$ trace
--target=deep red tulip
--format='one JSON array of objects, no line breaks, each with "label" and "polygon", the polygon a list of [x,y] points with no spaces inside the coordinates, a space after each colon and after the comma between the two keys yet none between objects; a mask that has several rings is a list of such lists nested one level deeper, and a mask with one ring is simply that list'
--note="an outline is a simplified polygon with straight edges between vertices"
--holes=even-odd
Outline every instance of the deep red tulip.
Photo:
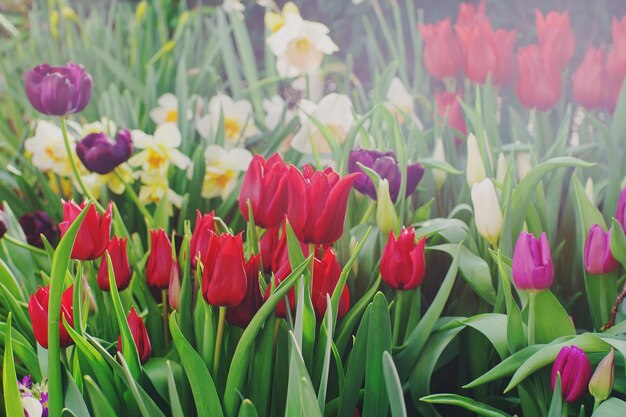
[{"label": "deep red tulip", "polygon": [[[30,296],[28,307],[29,314],[32,322],[33,332],[36,340],[43,348],[48,349],[48,315],[50,285],[43,288],[39,286],[36,292]],[[63,348],[70,346],[73,342],[66,329],[63,323],[63,316],[71,327],[73,327],[73,286],[70,286],[62,295],[59,327],[60,345]]]},{"label": "deep red tulip", "polygon": [[[140,362],[143,364],[150,358],[151,352],[151,343],[144,321],[137,313],[134,307],[132,307],[130,312],[127,317],[127,321],[140,358]],[[122,353],[122,346],[121,337],[118,337],[118,351]]]},{"label": "deep red tulip", "polygon": [[514,251],[512,265],[512,274],[515,285],[519,290],[537,291],[549,289],[553,282],[554,278],[554,268],[549,244],[545,233],[542,233],[539,240],[532,234],[523,231],[519,234]]},{"label": "deep red tulip", "polygon": [[233,307],[241,303],[247,293],[247,284],[243,248],[241,233],[235,236],[225,233],[218,236],[211,231],[211,239],[206,252],[202,254],[203,273],[202,280],[202,293],[205,300],[211,305]]},{"label": "deep red tulip", "polygon": [[[462,97],[462,92],[459,91],[454,93],[450,92],[436,92],[436,100],[438,116],[440,117],[440,124],[443,120],[447,120],[449,126],[462,134],[464,138],[467,134],[467,129],[463,114],[462,108],[458,100]],[[455,143],[460,144],[462,140],[457,136],[455,136]]]},{"label": "deep red tulip", "polygon": [[97,275],[97,283],[100,289],[104,291],[110,291],[108,272],[108,266],[106,258],[106,252],[109,253],[113,267],[117,289],[121,291],[127,288],[130,282],[132,274],[129,263],[127,251],[127,239],[114,236],[108,244],[105,254],[102,258]]},{"label": "deep red tulip", "polygon": [[273,270],[272,269],[272,262],[275,253],[281,241],[281,225],[269,229],[263,234],[260,240],[260,251],[263,270],[266,274]]},{"label": "deep red tulip", "polygon": [[575,402],[581,398],[587,391],[588,384],[591,377],[591,367],[590,362],[585,352],[576,346],[564,346],[559,352],[553,365],[551,375],[551,386],[554,391],[558,372],[561,375],[562,397],[566,402],[571,403]]},{"label": "deep red tulip", "polygon": [[420,25],[420,29],[424,43],[423,59],[424,65],[429,73],[434,77],[441,80],[448,78],[454,78],[462,70],[463,62],[463,53],[452,29],[452,25],[450,19],[446,19],[434,24]]},{"label": "deep red tulip", "polygon": [[576,101],[587,109],[596,109],[604,107],[606,102],[606,81],[607,76],[605,64],[605,53],[604,48],[598,48],[590,47],[586,52],[583,60],[574,73],[573,78],[573,91]]},{"label": "deep red tulip", "polygon": [[[312,303],[318,320],[322,320],[326,314],[327,306],[327,294],[331,297],[337,285],[341,274],[341,268],[332,249],[328,249],[324,251],[322,259],[315,258],[313,267],[312,290]],[[341,295],[338,310],[338,318],[342,318],[348,311],[350,304],[350,298],[348,288],[344,285]]]},{"label": "deep red tulip", "polygon": [[167,289],[169,284],[171,271],[174,266],[174,260],[172,256],[172,246],[169,238],[163,229],[149,231],[151,240],[150,251],[146,266],[146,280],[149,286],[160,289]]},{"label": "deep red tulip", "polygon": [[[81,224],[75,240],[71,255],[72,259],[79,260],[91,260],[96,259],[102,256],[109,242],[112,218],[111,209],[111,202],[102,216],[97,210],[95,206],[91,205]],[[72,201],[67,202],[63,201],[63,207],[64,217],[59,226],[62,238],[73,222],[79,215],[85,207],[86,203],[79,205]]]},{"label": "deep red tulip", "polygon": [[196,214],[196,221],[195,226],[190,243],[190,259],[192,269],[196,269],[198,257],[207,250],[210,238],[210,232],[215,232],[214,211],[208,213],[203,215],[197,209]]},{"label": "deep red tulip", "polygon": [[181,277],[181,270],[180,266],[178,262],[174,262],[170,275],[170,279],[168,287],[168,295],[167,300],[169,305],[172,310],[178,310],[180,306],[180,298],[182,286]]},{"label": "deep red tulip", "polygon": [[421,285],[423,281],[425,273],[425,238],[420,239],[416,244],[415,239],[415,234],[413,228],[407,229],[403,227],[397,239],[392,231],[390,234],[389,239],[383,251],[380,264],[380,271],[383,281],[396,290],[409,290],[417,287]]},{"label": "deep red tulip", "polygon": [[474,26],[464,27],[457,27],[456,33],[464,52],[464,67],[466,76],[471,80],[480,84],[485,83],[489,74],[494,74],[497,66],[497,53],[493,39],[493,35],[489,23],[486,19],[483,23]]},{"label": "deep red tulip", "polygon": [[610,231],[605,232],[600,225],[596,224],[591,227],[585,243],[583,259],[585,270],[590,274],[598,275],[610,273],[616,269],[619,265],[613,256],[610,245]]},{"label": "deep red tulip", "polygon": [[283,219],[288,203],[288,191],[286,181],[287,166],[278,152],[266,161],[261,155],[255,155],[252,160],[244,177],[239,198],[239,208],[242,215],[248,222],[249,218],[248,205],[248,199],[252,208],[255,224],[266,229],[279,225]]},{"label": "deep red tulip", "polygon": [[302,173],[295,167],[290,167],[287,173],[287,179],[289,186],[289,204],[287,213],[288,219],[298,239],[303,243],[332,244],[342,236],[348,197],[353,184],[359,173],[350,174],[342,178],[330,167],[322,171],[316,171],[309,165],[305,165]]},{"label": "deep red tulip", "polygon": [[521,103],[527,108],[536,108],[541,111],[545,111],[556,105],[561,96],[562,83],[561,76],[561,70],[552,57],[542,55],[541,51],[537,45],[531,45],[527,47],[518,49],[519,76],[516,83],[516,93]]},{"label": "deep red tulip", "polygon": [[[271,283],[267,285],[263,300],[266,300],[270,297],[272,289],[272,282],[275,289],[292,271],[289,262],[285,262],[280,269],[273,275]],[[275,309],[275,317],[286,318],[287,316],[287,309],[285,303],[284,296],[278,303]],[[293,314],[295,310],[295,290],[292,286],[287,292],[286,296],[289,303],[290,312]]]},{"label": "deep red tulip", "polygon": [[263,299],[259,282],[260,255],[251,256],[245,265],[245,269],[247,284],[247,291],[245,297],[237,306],[228,308],[226,314],[226,322],[245,329],[250,322],[263,303]]},{"label": "deep red tulip", "polygon": [[553,11],[548,13],[545,17],[539,10],[535,10],[535,18],[536,28],[540,47],[544,57],[554,57],[555,62],[560,70],[564,69],[569,63],[575,51],[575,39],[568,12],[566,11],[560,14]]}]

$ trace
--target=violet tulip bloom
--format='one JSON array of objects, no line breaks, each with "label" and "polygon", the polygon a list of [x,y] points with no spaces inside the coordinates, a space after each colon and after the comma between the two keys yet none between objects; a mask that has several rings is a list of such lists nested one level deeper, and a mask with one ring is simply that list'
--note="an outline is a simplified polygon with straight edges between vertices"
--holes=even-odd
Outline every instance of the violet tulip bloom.
[{"label": "violet tulip bloom", "polygon": [[110,173],[119,165],[127,161],[130,157],[133,150],[130,131],[127,129],[122,129],[117,133],[115,141],[111,140],[105,133],[91,133],[81,140],[76,145],[76,153],[83,164],[89,171],[104,175]]},{"label": "violet tulip bloom", "polygon": [[557,372],[561,375],[562,389],[562,398],[569,403],[575,402],[585,394],[591,375],[591,369],[590,362],[585,352],[576,346],[563,346],[558,354],[552,368],[551,379],[551,386],[553,391],[556,383]]},{"label": "violet tulip bloom", "polygon": [[618,263],[613,256],[610,247],[610,232],[605,232],[600,225],[596,224],[591,227],[586,240],[584,250],[584,265],[585,269],[589,274],[598,275],[610,273],[618,267]]},{"label": "violet tulip bloom", "polygon": [[521,290],[536,291],[548,289],[552,285],[554,277],[554,269],[549,245],[546,234],[542,233],[539,239],[536,239],[534,235],[522,231],[517,240],[514,250],[512,268],[513,279],[517,288]]}]

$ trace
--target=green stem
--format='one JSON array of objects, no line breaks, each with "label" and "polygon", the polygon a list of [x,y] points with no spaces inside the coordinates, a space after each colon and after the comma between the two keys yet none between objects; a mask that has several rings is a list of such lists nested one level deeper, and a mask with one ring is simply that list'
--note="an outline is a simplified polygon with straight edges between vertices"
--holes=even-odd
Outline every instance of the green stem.
[{"label": "green stem", "polygon": [[99,212],[103,213],[105,210],[103,206],[93,197],[86,187],[78,170],[69,141],[68,133],[67,132],[66,117],[61,115],[60,121],[66,152],[69,160],[72,171],[75,177],[84,196],[94,203]]},{"label": "green stem", "polygon": [[594,404],[592,414],[595,412],[598,407],[602,402],[603,401],[597,398],[594,398]]},{"label": "green stem", "polygon": [[365,212],[361,218],[358,224],[365,224],[374,212],[376,208],[376,202],[372,200],[369,204]]},{"label": "green stem", "polygon": [[533,291],[528,292],[529,298],[529,302],[528,325],[528,345],[531,346],[535,344],[535,304],[537,292]]},{"label": "green stem", "polygon": [[220,306],[219,309],[218,327],[216,336],[214,356],[213,367],[213,378],[217,378],[219,368],[219,364],[221,352],[223,337],[226,310],[226,306]]},{"label": "green stem", "polygon": [[562,409],[562,417],[568,417],[568,413],[569,403],[565,402],[563,402]]},{"label": "green stem", "polygon": [[34,253],[39,255],[46,256],[48,255],[46,251],[37,247],[33,246],[29,244],[16,239],[13,237],[7,234],[5,234],[4,239],[8,242],[14,245],[28,250]]},{"label": "green stem", "polygon": [[141,203],[137,195],[134,190],[124,179],[120,174],[116,168],[114,172],[117,177],[124,185],[126,194],[133,202],[149,224],[148,225],[150,228],[153,222],[153,218],[143,203]]},{"label": "green stem", "polygon": [[166,346],[169,342],[168,331],[168,306],[167,302],[168,294],[167,289],[163,289],[162,292],[162,305],[163,327],[163,333]]},{"label": "green stem", "polygon": [[400,335],[400,326],[402,318],[402,312],[404,303],[405,295],[405,291],[401,290],[396,290],[396,303],[394,317],[393,331],[392,336],[393,346],[397,346],[401,342]]}]

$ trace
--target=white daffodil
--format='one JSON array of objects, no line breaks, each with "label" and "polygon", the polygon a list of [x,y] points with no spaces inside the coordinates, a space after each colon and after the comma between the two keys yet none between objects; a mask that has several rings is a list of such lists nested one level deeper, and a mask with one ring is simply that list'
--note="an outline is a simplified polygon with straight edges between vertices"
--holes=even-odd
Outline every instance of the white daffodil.
[{"label": "white daffodil", "polygon": [[265,124],[268,129],[274,130],[282,120],[285,125],[298,115],[291,109],[290,109],[288,104],[280,95],[275,95],[268,99],[264,99],[263,103],[263,107],[266,113]]},{"label": "white daffodil", "polygon": [[158,172],[163,176],[167,173],[170,163],[181,169],[186,169],[190,164],[190,159],[177,149],[180,145],[182,140],[180,131],[174,123],[165,123],[157,128],[153,136],[138,130],[132,130],[133,147],[142,150],[129,159],[129,164],[134,167],[141,167],[142,171],[152,174]]},{"label": "white daffodil", "polygon": [[[173,94],[168,93],[164,94],[157,100],[158,106],[150,111],[150,117],[158,126],[166,123],[177,123],[178,119],[178,98]],[[187,118],[189,121],[192,117],[192,113],[189,109],[187,112]]]},{"label": "white daffodil", "polygon": [[294,137],[291,146],[299,152],[309,154],[313,152],[312,143],[318,153],[327,153],[331,151],[327,141],[323,135],[311,120],[312,117],[328,129],[333,135],[336,142],[340,144],[344,142],[349,131],[355,121],[352,104],[349,98],[345,95],[331,93],[320,100],[319,105],[307,100],[301,100],[300,107],[299,118],[301,123],[301,127]]},{"label": "white daffodil", "polygon": [[124,193],[125,189],[125,184],[132,184],[135,180],[134,174],[132,168],[127,163],[123,163],[115,168],[113,172],[103,175],[92,173],[86,174],[82,176],[84,183],[89,190],[92,196],[97,199],[100,197],[103,187],[107,186],[109,190],[115,194],[120,195]]},{"label": "white daffodil", "polygon": [[328,37],[329,28],[321,23],[303,20],[299,14],[287,12],[284,16],[284,24],[274,33],[267,38],[267,43],[272,52],[277,56],[277,69],[280,76],[292,77],[312,72],[319,68],[324,56],[331,54],[339,50],[338,46]]},{"label": "white daffodil", "polygon": [[410,118],[414,121],[418,128],[422,129],[423,125],[419,119],[415,114],[414,109],[415,108],[413,96],[411,96],[400,79],[398,77],[394,77],[391,81],[384,104],[387,109],[395,116],[399,123],[404,123],[406,117]]},{"label": "white daffodil", "polygon": [[140,178],[142,184],[140,188],[138,197],[139,201],[145,204],[153,203],[158,204],[166,195],[169,202],[170,203],[179,208],[182,206],[183,201],[183,197],[178,194],[171,189],[169,187],[168,179],[157,171],[153,172],[146,172],[142,173]]},{"label": "white daffodil", "polygon": [[223,5],[222,3],[222,8],[225,12],[229,13],[233,12],[238,14],[239,16],[243,16],[243,12],[245,11],[245,6],[239,1],[241,0],[224,0]]},{"label": "white daffodil", "polygon": [[[67,154],[63,138],[62,130],[58,126],[43,120],[38,120],[36,124],[34,136],[26,139],[24,144],[26,152],[30,154],[33,165],[43,172],[46,173],[51,171],[57,175],[64,177],[70,176],[72,172],[70,161]],[[74,145],[78,137],[82,136],[82,131],[81,126],[73,122],[68,122],[68,137],[71,149],[74,149]],[[73,158],[77,161],[79,161],[74,152]]]},{"label": "white daffodil", "polygon": [[236,186],[240,171],[246,171],[252,159],[252,155],[248,150],[236,148],[228,150],[216,145],[210,145],[205,151],[205,160],[206,170],[201,193],[202,198],[220,197],[224,199],[229,195]]},{"label": "white daffodil", "polygon": [[[297,6],[292,2],[286,2],[282,9],[281,13],[277,13],[270,10],[266,12],[264,19],[265,26],[269,29],[271,33],[275,33],[284,26],[286,14],[291,13],[299,15],[299,10]],[[270,3],[262,7],[271,7],[274,2],[267,2]]]},{"label": "white daffodil", "polygon": [[229,96],[222,94],[218,94],[209,100],[208,109],[208,114],[198,120],[196,127],[200,135],[204,138],[215,136],[220,125],[221,118],[223,117],[225,142],[225,147],[229,148],[237,145],[242,141],[255,135],[259,132],[254,123],[252,108],[251,103],[247,100],[241,100],[235,101]]},{"label": "white daffodil", "polygon": [[85,124],[82,126],[83,134],[86,135],[93,133],[104,133],[110,137],[114,137],[117,131],[117,126],[115,122],[103,116],[100,120],[90,123]]}]

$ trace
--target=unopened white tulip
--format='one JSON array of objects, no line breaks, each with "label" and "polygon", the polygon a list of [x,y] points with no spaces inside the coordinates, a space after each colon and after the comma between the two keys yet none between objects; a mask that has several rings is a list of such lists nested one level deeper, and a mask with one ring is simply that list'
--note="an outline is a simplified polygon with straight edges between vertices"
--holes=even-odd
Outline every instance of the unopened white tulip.
[{"label": "unopened white tulip", "polygon": [[503,217],[494,185],[491,179],[487,178],[472,186],[471,195],[474,211],[475,222],[476,228],[480,235],[493,245],[497,245],[503,224]]},{"label": "unopened white tulip", "polygon": [[467,155],[466,176],[468,184],[470,187],[486,178],[486,173],[478,144],[478,140],[474,134],[470,133],[467,139]]},{"label": "unopened white tulip", "polygon": [[529,152],[518,152],[516,155],[518,178],[520,181],[529,173],[532,168],[531,157]]},{"label": "unopened white tulip", "polygon": [[[435,142],[433,157],[434,160],[445,162],[445,150],[442,138],[437,138]],[[433,169],[432,172],[436,188],[440,190],[446,180],[447,174],[445,171],[437,169]]]},{"label": "unopened white tulip", "polygon": [[503,183],[506,177],[506,176],[508,169],[508,162],[504,154],[502,153],[498,155],[497,168],[497,172],[496,179],[499,183]]},{"label": "unopened white tulip", "polygon": [[589,177],[586,182],[585,185],[584,189],[587,196],[590,201],[594,204],[595,204],[595,200],[594,183],[591,177]]}]

